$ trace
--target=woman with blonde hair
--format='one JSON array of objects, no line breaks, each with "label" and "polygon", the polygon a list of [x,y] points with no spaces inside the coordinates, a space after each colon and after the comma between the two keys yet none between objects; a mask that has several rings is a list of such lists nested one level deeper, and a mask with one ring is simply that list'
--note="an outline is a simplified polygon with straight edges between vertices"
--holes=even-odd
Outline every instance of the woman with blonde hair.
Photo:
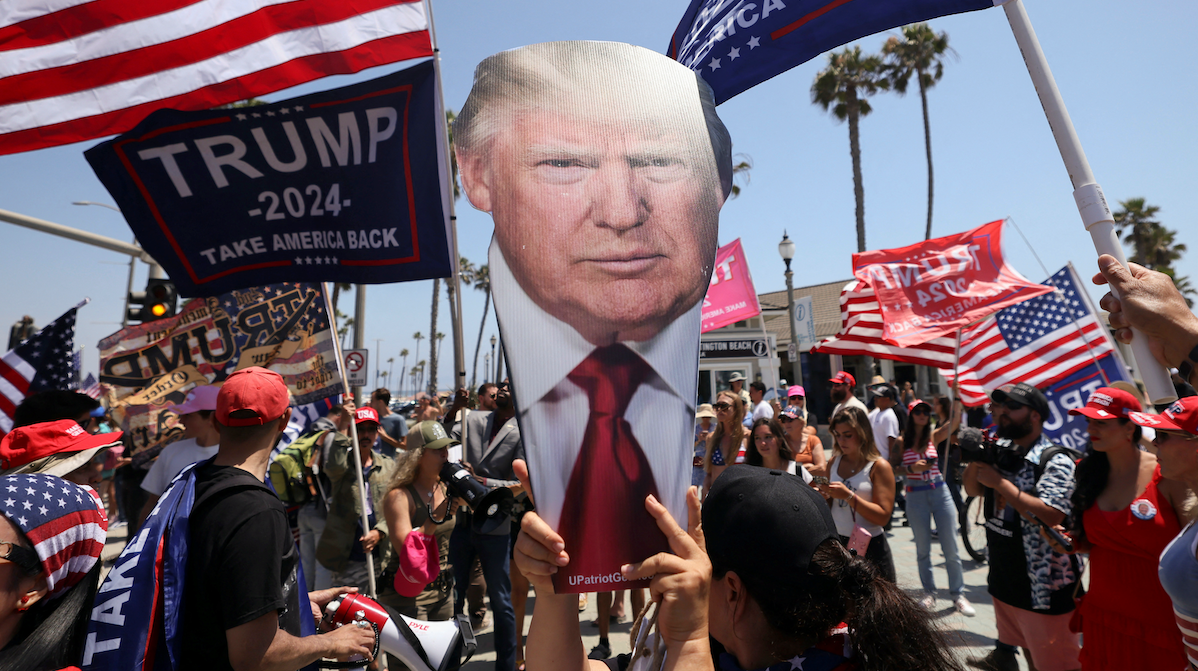
[{"label": "woman with blonde hair", "polygon": [[824,474],[828,479],[828,484],[818,483],[817,488],[830,505],[834,522],[844,544],[873,563],[881,576],[895,583],[896,577],[893,559],[883,528],[891,517],[894,503],[895,481],[891,466],[878,451],[867,414],[859,408],[850,406],[835,414],[829,424],[835,443],[832,460]]},{"label": "woman with blonde hair", "polygon": [[[394,549],[390,565],[385,567],[378,589],[378,601],[409,617],[421,620],[448,620],[453,618],[453,574],[448,561],[450,536],[455,525],[451,501],[444,486],[440,484],[440,469],[448,460],[448,447],[459,443],[447,435],[442,425],[435,421],[424,421],[413,426],[407,437],[405,452],[397,456],[399,462],[383,503],[383,510],[390,532],[389,537]],[[404,668],[396,657],[389,657],[390,668]]]},{"label": "woman with blonde hair", "polygon": [[708,491],[717,477],[730,465],[743,462],[747,433],[743,424],[745,413],[745,405],[737,393],[725,389],[717,395],[717,401],[713,406],[716,412],[716,426],[708,440],[707,452],[704,458],[704,468],[706,475],[704,482],[704,492]]}]

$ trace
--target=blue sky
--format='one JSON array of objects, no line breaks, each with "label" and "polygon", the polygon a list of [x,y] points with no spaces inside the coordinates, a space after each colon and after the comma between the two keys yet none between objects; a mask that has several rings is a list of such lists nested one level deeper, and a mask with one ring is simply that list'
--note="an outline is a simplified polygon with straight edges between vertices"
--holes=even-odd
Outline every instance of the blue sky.
[{"label": "blue sky", "polygon": [[[1193,251],[1179,264],[1180,273],[1198,279],[1198,206],[1183,163],[1198,151],[1193,121],[1198,82],[1192,73],[1192,27],[1198,24],[1198,9],[1188,3],[1132,3],[1101,0],[1026,0],[1027,7],[1097,179],[1111,203],[1140,196],[1161,207],[1160,219]],[[1008,227],[1004,244],[1009,262],[1032,281],[1040,281],[1069,261],[1087,278],[1094,267],[1094,251],[1073,203],[1071,185],[1002,9],[996,8],[931,21],[934,30],[947,32],[956,54],[929,98],[935,173],[934,236],[959,232],[996,219],[1012,218],[1048,270],[1044,272],[1015,229]],[[734,140],[734,152],[751,156],[754,167],[740,197],[725,204],[721,218],[720,244],[741,237],[758,292],[784,289],[783,266],[776,249],[785,229],[798,243],[794,282],[800,286],[849,278],[855,244],[854,205],[847,128],[810,103],[810,85],[825,61],[822,56],[743,93],[717,108]],[[456,0],[434,4],[448,108],[459,109],[469,93],[475,63],[494,52],[536,42],[581,39],[623,41],[663,52],[687,2],[680,0],[578,2]],[[84,373],[98,370],[97,341],[119,328],[128,257],[0,222],[5,260],[0,266],[0,323],[7,325],[26,313],[43,325],[87,295],[94,299],[79,315],[77,344],[85,346]],[[861,122],[861,136],[868,249],[900,247],[922,239],[926,214],[926,168],[918,93],[884,94],[871,100],[875,112]],[[131,234],[119,215],[103,208],[71,206],[73,200],[113,202],[82,157],[90,142],[0,158],[0,208],[126,240]],[[400,373],[399,349],[416,350],[413,332],[428,334],[431,281],[368,287],[365,339],[372,352],[381,337],[382,360],[395,356],[395,375]],[[458,205],[460,251],[474,262],[484,261],[492,227],[489,215],[477,212],[463,199]],[[483,308],[482,292],[467,289],[463,305],[468,375]],[[264,96],[270,102],[375,77],[397,68],[389,66]],[[452,350],[447,335],[439,376],[442,389],[450,384]],[[878,52],[887,33],[858,41],[865,51]],[[439,331],[451,332],[443,291]],[[492,312],[485,327],[484,341],[497,331]],[[352,296],[346,296],[340,309],[352,313]],[[144,265],[134,285],[144,285]]]}]

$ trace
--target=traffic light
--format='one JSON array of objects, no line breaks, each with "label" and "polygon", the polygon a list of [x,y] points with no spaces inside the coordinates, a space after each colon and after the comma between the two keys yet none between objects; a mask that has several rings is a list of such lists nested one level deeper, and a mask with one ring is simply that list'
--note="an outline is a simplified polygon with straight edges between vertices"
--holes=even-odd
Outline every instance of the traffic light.
[{"label": "traffic light", "polygon": [[173,316],[177,309],[178,293],[170,279],[152,278],[147,281],[146,290],[142,292],[129,292],[129,309],[127,315],[129,321],[145,323],[168,317]]}]

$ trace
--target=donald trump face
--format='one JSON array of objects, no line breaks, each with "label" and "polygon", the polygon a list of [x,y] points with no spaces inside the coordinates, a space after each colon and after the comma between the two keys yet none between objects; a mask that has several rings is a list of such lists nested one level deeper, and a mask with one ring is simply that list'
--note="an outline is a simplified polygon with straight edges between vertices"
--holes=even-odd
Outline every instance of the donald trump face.
[{"label": "donald trump face", "polygon": [[594,345],[649,339],[703,299],[717,248],[718,213],[730,184],[730,143],[722,125],[702,99],[705,87],[691,71],[654,52],[615,43],[548,43],[495,55],[479,66],[472,94],[454,128],[464,188],[473,205],[494,215],[496,241],[521,289],[542,309],[573,327]]}]

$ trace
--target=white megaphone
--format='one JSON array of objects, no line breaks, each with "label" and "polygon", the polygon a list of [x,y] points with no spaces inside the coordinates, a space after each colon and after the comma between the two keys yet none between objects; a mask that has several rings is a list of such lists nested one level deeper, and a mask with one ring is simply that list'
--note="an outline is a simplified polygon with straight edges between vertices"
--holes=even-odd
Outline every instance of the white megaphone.
[{"label": "white megaphone", "polygon": [[[343,626],[371,626],[376,632],[375,654],[376,659],[380,650],[400,658],[412,671],[457,671],[474,653],[477,644],[467,616],[459,615],[452,620],[432,622],[409,618],[363,595],[351,594],[332,601],[327,605],[322,627],[330,629]],[[358,668],[363,665],[360,659],[356,662],[320,662],[323,668]]]}]

